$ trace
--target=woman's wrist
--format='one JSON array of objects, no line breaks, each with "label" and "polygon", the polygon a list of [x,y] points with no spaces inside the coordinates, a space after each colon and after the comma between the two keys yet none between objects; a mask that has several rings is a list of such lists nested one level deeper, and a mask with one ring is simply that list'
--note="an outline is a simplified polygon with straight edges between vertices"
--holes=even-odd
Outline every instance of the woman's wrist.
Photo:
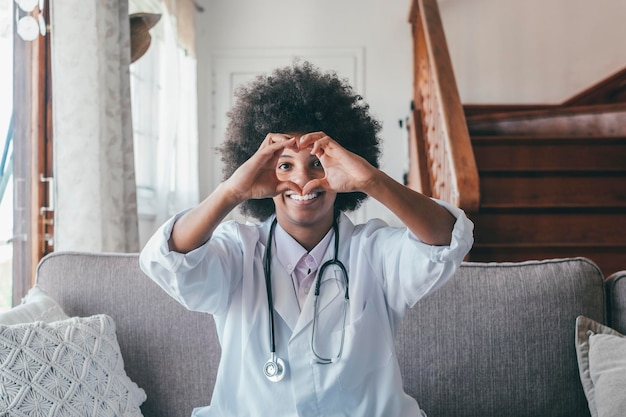
[{"label": "woman's wrist", "polygon": [[373,198],[376,198],[377,191],[381,189],[381,187],[385,186],[385,182],[388,177],[384,172],[377,168],[373,167],[372,168],[371,176],[363,182],[363,184],[360,190],[361,191]]},{"label": "woman's wrist", "polygon": [[234,208],[239,204],[248,199],[248,198],[239,191],[234,187],[230,183],[229,178],[219,184],[215,191],[221,196],[222,200],[226,206]]}]

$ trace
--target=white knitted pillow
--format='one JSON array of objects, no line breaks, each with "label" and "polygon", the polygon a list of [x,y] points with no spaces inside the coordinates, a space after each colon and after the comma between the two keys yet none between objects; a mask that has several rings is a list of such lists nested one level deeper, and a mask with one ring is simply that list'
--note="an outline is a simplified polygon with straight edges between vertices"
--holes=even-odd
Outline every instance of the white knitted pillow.
[{"label": "white knitted pillow", "polygon": [[139,408],[146,398],[145,392],[126,376],[115,332],[115,324],[112,318],[106,315],[96,315],[84,318],[75,318],[49,323],[37,322],[5,326],[0,324],[0,414],[18,417],[35,416],[107,416],[138,417],[142,415]]},{"label": "white knitted pillow", "polygon": [[42,289],[36,285],[28,291],[27,295],[23,298],[22,303],[14,307],[3,313],[0,313],[0,324],[10,325],[30,322],[41,321],[49,323],[55,321],[63,320],[69,318],[64,312],[58,303],[53,299]]}]

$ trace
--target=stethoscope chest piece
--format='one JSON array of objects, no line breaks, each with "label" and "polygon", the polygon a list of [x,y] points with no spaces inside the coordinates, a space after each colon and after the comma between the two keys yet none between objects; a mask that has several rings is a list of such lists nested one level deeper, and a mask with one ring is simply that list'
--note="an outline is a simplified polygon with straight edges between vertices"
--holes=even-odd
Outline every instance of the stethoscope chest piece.
[{"label": "stethoscope chest piece", "polygon": [[270,381],[275,382],[281,381],[284,378],[286,369],[284,361],[273,354],[272,355],[269,360],[264,364],[263,371],[265,375]]}]

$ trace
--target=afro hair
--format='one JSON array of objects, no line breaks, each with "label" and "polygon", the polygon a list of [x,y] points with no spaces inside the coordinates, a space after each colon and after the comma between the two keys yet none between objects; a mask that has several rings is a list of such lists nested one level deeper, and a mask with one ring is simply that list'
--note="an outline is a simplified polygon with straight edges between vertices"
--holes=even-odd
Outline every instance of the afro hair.
[{"label": "afro hair", "polygon": [[[224,143],[218,149],[222,155],[224,179],[228,177],[255,153],[268,133],[308,132],[323,131],[346,149],[362,157],[375,167],[379,167],[380,143],[378,135],[382,125],[369,115],[369,107],[360,95],[356,94],[348,83],[332,72],[324,73],[308,62],[287,67],[274,70],[271,74],[260,76],[248,85],[239,88],[235,93],[237,101],[228,114],[229,120]],[[246,200],[240,206],[241,213],[264,221],[276,211],[272,198]],[[361,192],[338,193],[335,203],[335,211],[354,211],[368,195]]]}]

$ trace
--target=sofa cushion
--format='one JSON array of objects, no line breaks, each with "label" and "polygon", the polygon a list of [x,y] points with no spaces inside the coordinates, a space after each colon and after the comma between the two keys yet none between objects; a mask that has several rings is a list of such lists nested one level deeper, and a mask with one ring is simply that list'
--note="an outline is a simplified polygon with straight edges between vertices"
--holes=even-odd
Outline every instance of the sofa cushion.
[{"label": "sofa cushion", "polygon": [[492,416],[509,417],[536,416],[589,417],[589,412],[578,374],[576,353],[573,345],[575,318],[582,314],[601,322],[605,322],[605,305],[603,275],[595,264],[584,258],[513,263],[464,263],[452,279],[436,293],[421,301],[408,313],[397,335],[397,348],[406,391],[415,397],[428,416]]},{"label": "sofa cushion", "polygon": [[34,286],[29,291],[20,304],[5,312],[0,314],[0,324],[8,325],[33,322],[37,321],[50,322],[69,318],[55,300],[52,298],[43,290],[38,286]]},{"label": "sofa cushion", "polygon": [[38,415],[111,417],[115,416],[132,417],[141,417],[140,406],[146,398],[145,392],[127,377],[115,333],[115,325],[112,319],[104,314],[85,318],[75,318],[49,323],[39,322],[10,325],[0,325],[0,413],[18,417]]},{"label": "sofa cushion", "polygon": [[588,400],[590,412],[593,417],[622,417],[626,408],[626,337],[613,329],[581,315],[576,321],[576,347],[581,381]]}]

